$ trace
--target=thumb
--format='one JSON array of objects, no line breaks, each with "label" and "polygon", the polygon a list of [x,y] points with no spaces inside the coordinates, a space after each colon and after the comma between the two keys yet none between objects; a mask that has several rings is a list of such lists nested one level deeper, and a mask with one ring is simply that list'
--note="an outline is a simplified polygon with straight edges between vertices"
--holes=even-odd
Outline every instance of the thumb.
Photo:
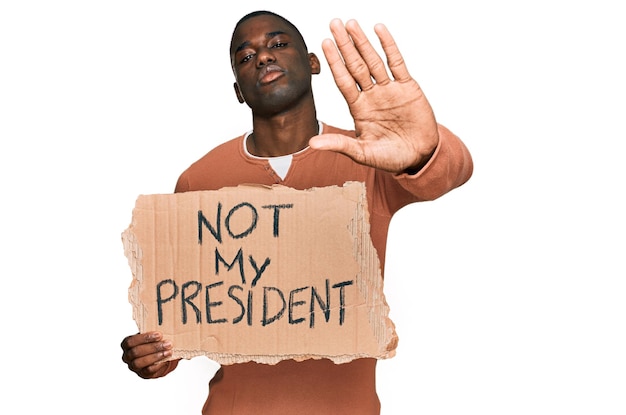
[{"label": "thumb", "polygon": [[319,150],[327,150],[339,152],[347,154],[354,150],[355,145],[355,141],[353,138],[340,134],[320,134],[312,137],[309,141],[309,146],[314,149]]}]

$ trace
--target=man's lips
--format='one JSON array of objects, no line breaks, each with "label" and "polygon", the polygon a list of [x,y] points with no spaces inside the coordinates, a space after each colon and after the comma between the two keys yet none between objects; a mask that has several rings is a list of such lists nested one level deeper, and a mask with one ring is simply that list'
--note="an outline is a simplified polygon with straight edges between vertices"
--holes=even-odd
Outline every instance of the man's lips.
[{"label": "man's lips", "polygon": [[258,77],[258,81],[260,85],[265,85],[270,83],[282,76],[284,74],[284,70],[277,65],[268,65],[261,70]]}]

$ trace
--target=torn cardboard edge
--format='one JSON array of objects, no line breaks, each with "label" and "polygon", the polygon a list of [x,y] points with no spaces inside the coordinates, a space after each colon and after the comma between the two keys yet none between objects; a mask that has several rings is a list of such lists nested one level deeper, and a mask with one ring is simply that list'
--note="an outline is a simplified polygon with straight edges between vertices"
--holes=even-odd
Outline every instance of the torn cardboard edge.
[{"label": "torn cardboard edge", "polygon": [[364,183],[349,182],[344,185],[297,190],[283,186],[242,185],[213,191],[198,191],[174,194],[140,195],[137,200],[131,224],[122,234],[124,249],[133,277],[127,294],[140,332],[159,331],[175,345],[172,359],[205,356],[222,364],[253,362],[275,364],[282,360],[329,359],[339,364],[359,358],[387,359],[394,356],[398,341],[383,291],[383,281],[379,259],[369,234],[369,216]]}]

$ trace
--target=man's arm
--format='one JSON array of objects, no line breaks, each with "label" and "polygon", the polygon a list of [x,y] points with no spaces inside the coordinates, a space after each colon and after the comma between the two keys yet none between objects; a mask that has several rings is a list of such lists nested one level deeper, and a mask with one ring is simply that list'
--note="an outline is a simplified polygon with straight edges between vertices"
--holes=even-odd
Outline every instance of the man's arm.
[{"label": "man's arm", "polygon": [[464,143],[448,129],[442,125],[438,125],[439,137],[439,143],[433,154],[424,166],[415,172],[407,171],[394,175],[395,180],[405,189],[420,201],[433,200],[462,185],[469,180],[473,172],[473,161],[469,152]]}]

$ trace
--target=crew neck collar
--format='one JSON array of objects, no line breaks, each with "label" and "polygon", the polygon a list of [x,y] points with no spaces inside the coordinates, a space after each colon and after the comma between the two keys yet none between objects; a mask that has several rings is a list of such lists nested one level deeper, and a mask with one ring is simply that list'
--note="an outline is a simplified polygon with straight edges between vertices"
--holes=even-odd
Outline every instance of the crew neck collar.
[{"label": "crew neck collar", "polygon": [[[269,157],[257,156],[250,153],[247,149],[247,142],[248,138],[253,132],[253,130],[249,130],[251,131],[246,132],[243,138],[242,143],[244,154],[249,157],[255,159],[263,160],[267,160],[285,158],[292,157],[296,155],[300,154],[308,150],[310,147],[308,146],[294,153],[289,154],[281,156]],[[318,121],[318,134],[323,134],[323,123],[320,121]]]}]

